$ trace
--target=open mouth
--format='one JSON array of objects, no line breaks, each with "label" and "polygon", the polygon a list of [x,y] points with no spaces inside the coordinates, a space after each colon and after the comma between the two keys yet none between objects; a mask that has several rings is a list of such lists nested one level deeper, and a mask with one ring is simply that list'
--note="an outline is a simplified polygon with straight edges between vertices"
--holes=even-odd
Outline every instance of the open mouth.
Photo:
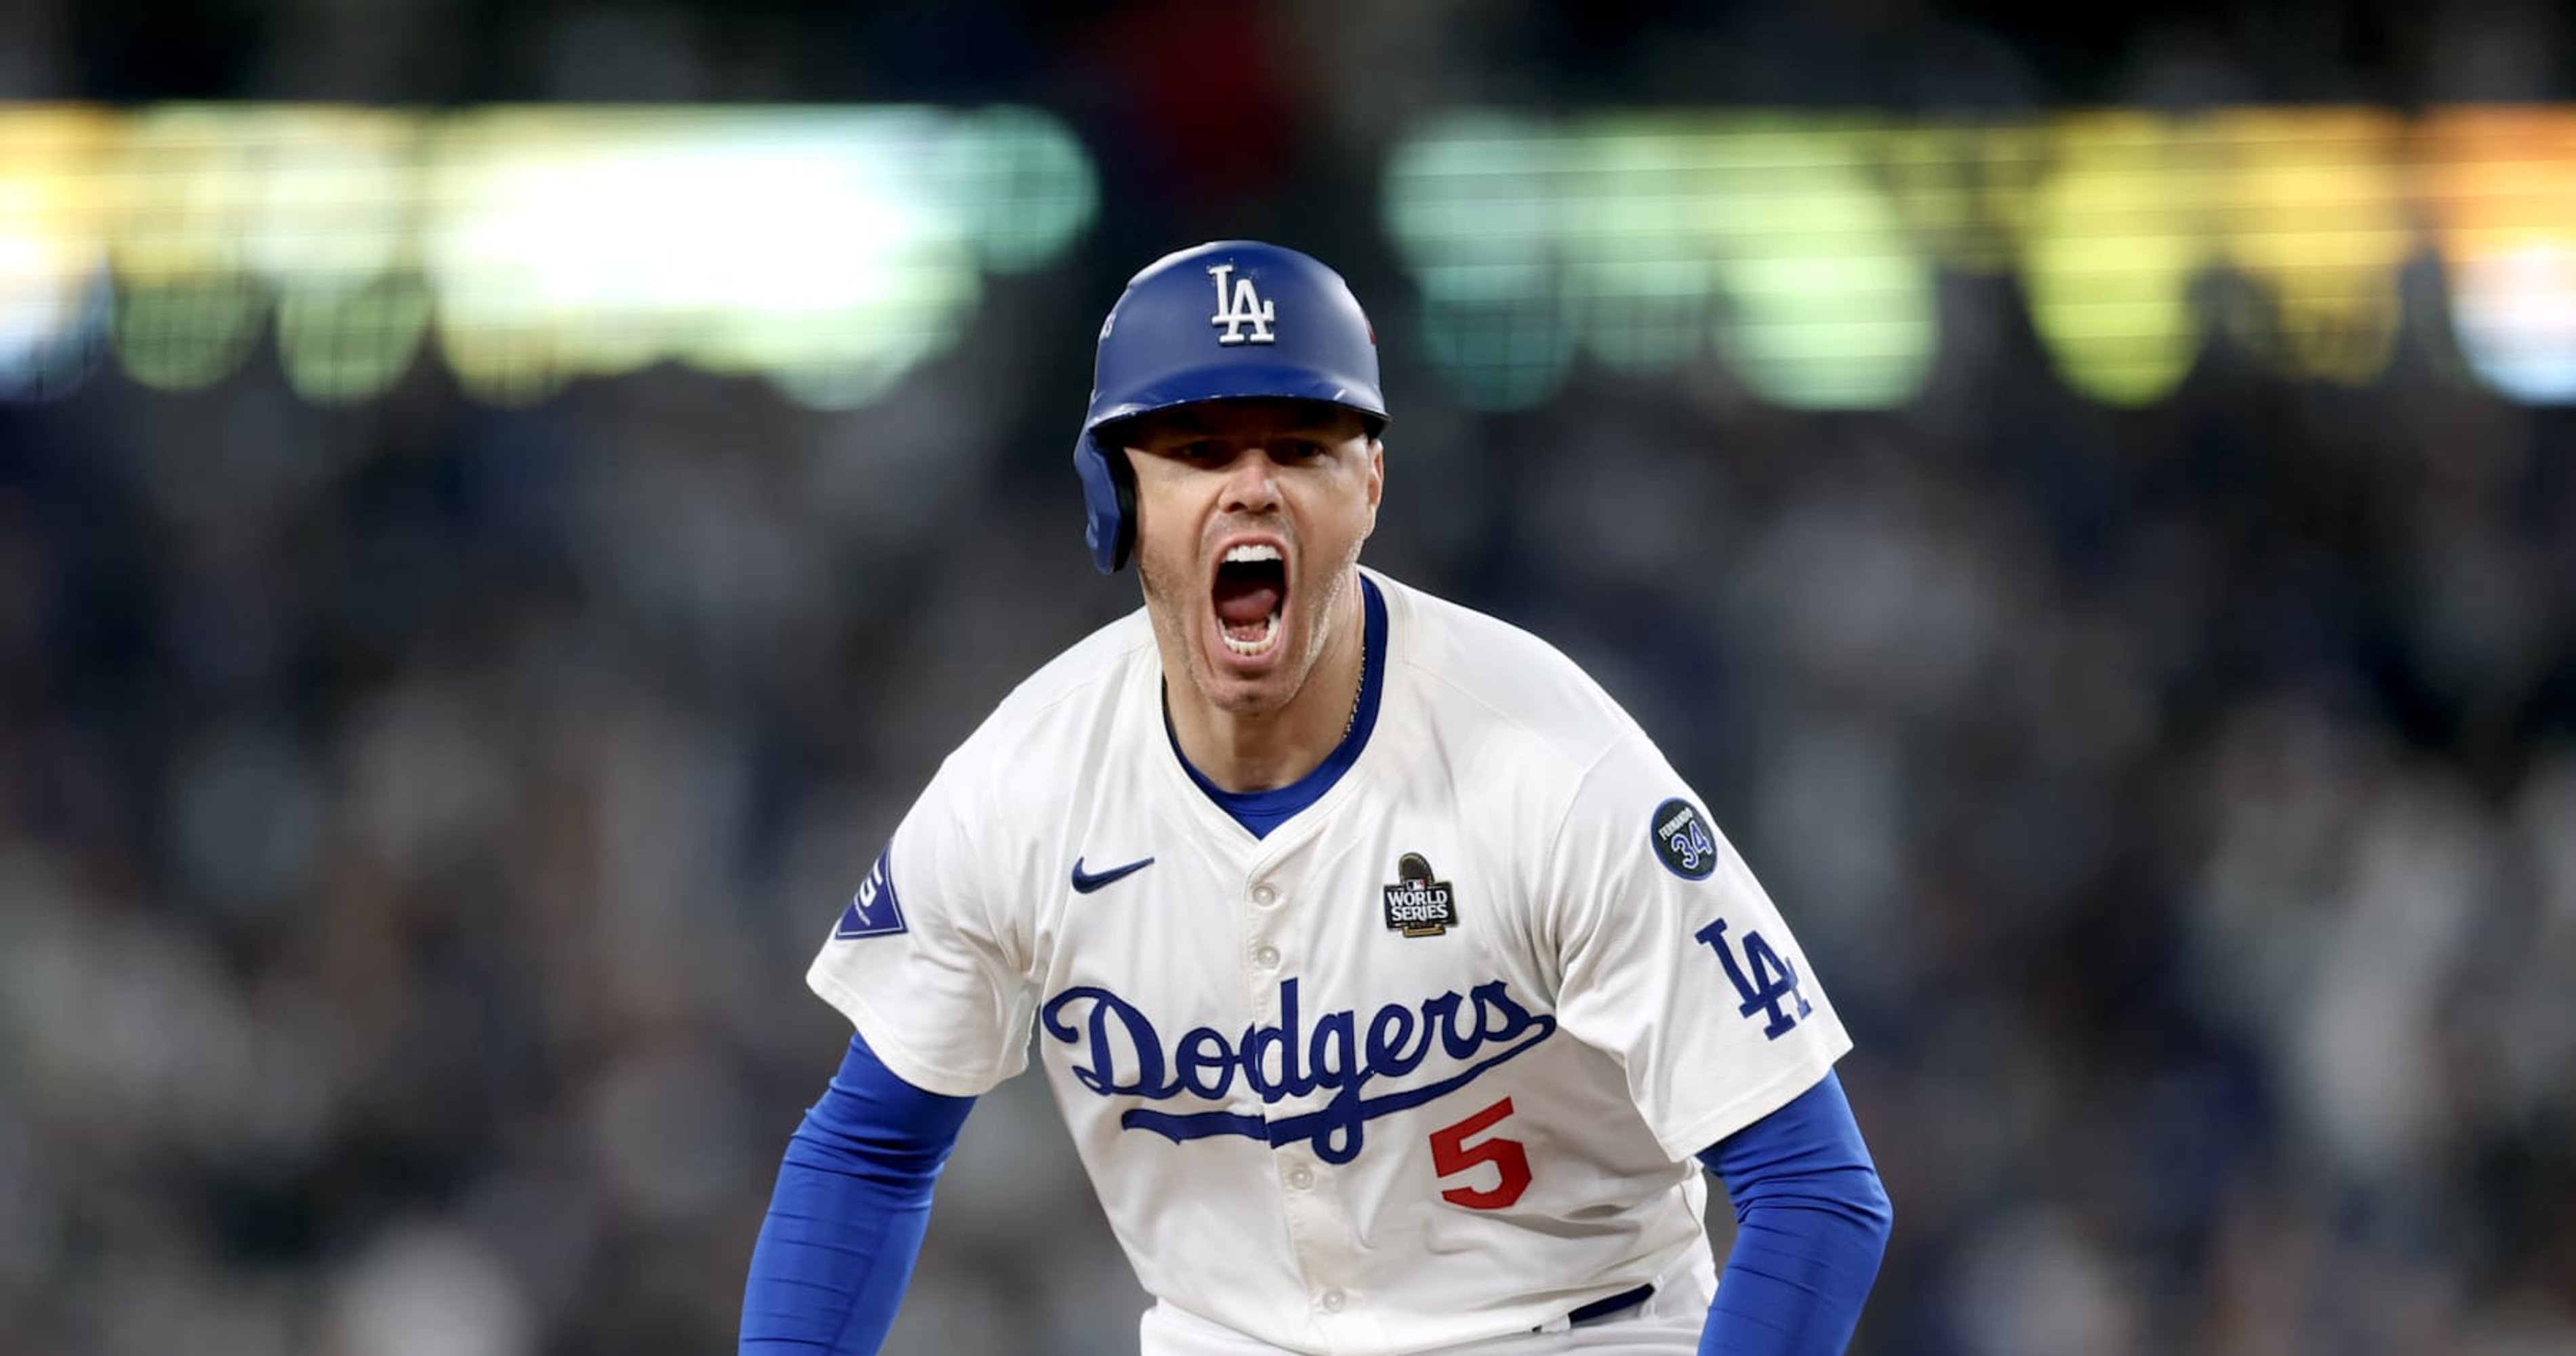
[{"label": "open mouth", "polygon": [[1267,654],[1277,643],[1286,595],[1287,569],[1283,551],[1270,543],[1241,543],[1227,549],[1218,565],[1212,587],[1213,601],[1220,634],[1227,649],[1237,656],[1252,658]]}]

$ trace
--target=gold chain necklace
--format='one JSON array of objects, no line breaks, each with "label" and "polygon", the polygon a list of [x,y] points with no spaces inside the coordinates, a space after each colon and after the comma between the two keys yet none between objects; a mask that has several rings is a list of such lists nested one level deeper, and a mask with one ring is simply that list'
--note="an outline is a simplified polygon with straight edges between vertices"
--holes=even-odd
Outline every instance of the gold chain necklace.
[{"label": "gold chain necklace", "polygon": [[1342,735],[1346,741],[1354,729],[1366,690],[1368,653],[1364,636],[1360,655],[1361,663],[1353,702]]}]

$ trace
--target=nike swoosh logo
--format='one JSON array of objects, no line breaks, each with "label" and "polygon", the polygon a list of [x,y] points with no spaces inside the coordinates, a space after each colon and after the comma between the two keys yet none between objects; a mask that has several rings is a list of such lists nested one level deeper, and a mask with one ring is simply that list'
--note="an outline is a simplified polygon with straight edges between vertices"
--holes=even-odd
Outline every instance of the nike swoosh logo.
[{"label": "nike swoosh logo", "polygon": [[1072,867],[1071,882],[1076,893],[1088,894],[1153,864],[1156,858],[1149,857],[1094,874],[1086,873],[1080,857]]}]

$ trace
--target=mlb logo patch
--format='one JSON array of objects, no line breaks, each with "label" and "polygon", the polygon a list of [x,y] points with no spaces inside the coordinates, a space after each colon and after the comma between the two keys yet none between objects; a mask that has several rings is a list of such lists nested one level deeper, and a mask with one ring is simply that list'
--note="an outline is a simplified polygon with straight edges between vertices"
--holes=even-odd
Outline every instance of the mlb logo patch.
[{"label": "mlb logo patch", "polygon": [[834,932],[835,939],[845,940],[902,933],[907,930],[890,872],[890,847],[877,858],[873,868],[849,901]]}]

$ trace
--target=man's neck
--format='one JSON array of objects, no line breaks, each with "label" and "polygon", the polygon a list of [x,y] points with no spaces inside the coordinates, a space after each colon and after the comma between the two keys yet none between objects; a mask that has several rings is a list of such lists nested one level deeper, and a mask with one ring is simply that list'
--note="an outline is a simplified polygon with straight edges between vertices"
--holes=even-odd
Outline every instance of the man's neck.
[{"label": "man's neck", "polygon": [[1208,781],[1228,792],[1256,792],[1290,785],[1320,766],[1349,731],[1357,709],[1365,662],[1365,612],[1357,579],[1336,601],[1341,616],[1332,624],[1325,650],[1291,701],[1277,711],[1244,715],[1213,706],[1191,683],[1165,684],[1165,699],[1174,736],[1185,759]]}]

